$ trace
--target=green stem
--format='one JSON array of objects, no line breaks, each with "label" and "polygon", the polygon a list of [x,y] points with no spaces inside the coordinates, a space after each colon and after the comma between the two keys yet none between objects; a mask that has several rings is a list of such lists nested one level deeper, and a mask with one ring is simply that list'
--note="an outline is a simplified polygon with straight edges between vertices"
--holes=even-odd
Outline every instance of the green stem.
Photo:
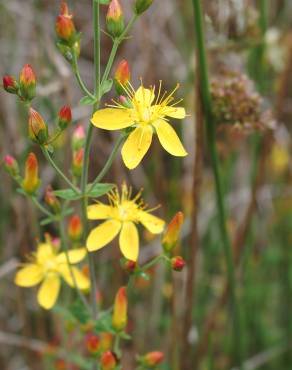
[{"label": "green stem", "polygon": [[93,182],[89,190],[89,192],[93,189],[96,184],[100,182],[109,170],[117,154],[119,148],[125,139],[125,135],[122,134],[118,139],[116,142],[112,151],[103,168]]},{"label": "green stem", "polygon": [[145,271],[147,270],[159,262],[161,259],[166,258],[168,260],[166,256],[164,255],[158,255],[149,262],[144,265],[141,267],[141,271]]},{"label": "green stem", "polygon": [[60,228],[61,244],[63,248],[66,258],[67,263],[69,268],[69,271],[74,287],[77,292],[80,299],[89,312],[91,311],[87,301],[83,294],[79,288],[73,271],[71,262],[70,262],[68,246],[66,238],[66,234],[64,228],[64,222],[62,218],[61,217],[59,224],[60,224]]},{"label": "green stem", "polygon": [[46,148],[42,147],[41,148],[44,155],[47,160],[55,170],[69,186],[75,193],[79,194],[80,192],[78,188],[71,182],[57,165],[51,157],[49,153]]},{"label": "green stem", "polygon": [[54,217],[56,216],[50,212],[39,202],[35,196],[30,196],[31,199],[35,206],[42,212],[49,217],[53,218]]},{"label": "green stem", "polygon": [[73,54],[73,68],[75,76],[80,87],[83,92],[88,96],[94,99],[95,97],[87,88],[84,83],[81,77],[78,65],[77,56],[75,52]]},{"label": "green stem", "polygon": [[202,100],[206,122],[207,139],[210,152],[215,183],[216,198],[219,220],[219,225],[222,243],[224,250],[227,268],[227,275],[233,311],[233,323],[234,345],[236,359],[239,369],[243,369],[242,363],[243,359],[242,334],[241,329],[241,322],[239,304],[236,292],[236,280],[231,245],[227,230],[224,203],[220,173],[219,168],[219,160],[216,145],[216,139],[215,122],[212,111],[212,102],[209,84],[209,79],[203,25],[203,14],[200,0],[193,0],[195,23],[195,33],[197,52],[199,67],[200,85],[202,96]]}]

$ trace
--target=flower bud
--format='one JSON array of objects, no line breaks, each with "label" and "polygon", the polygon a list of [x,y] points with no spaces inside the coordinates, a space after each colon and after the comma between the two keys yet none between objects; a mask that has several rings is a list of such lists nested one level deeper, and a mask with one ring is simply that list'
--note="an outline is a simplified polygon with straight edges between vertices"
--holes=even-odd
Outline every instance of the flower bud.
[{"label": "flower bud", "polygon": [[158,351],[154,351],[148,353],[142,357],[141,357],[140,361],[144,366],[152,368],[160,364],[164,359],[164,355],[162,352]]},{"label": "flower bud", "polygon": [[83,228],[81,220],[79,216],[78,215],[74,215],[70,218],[68,228],[68,234],[71,240],[76,241],[80,240],[81,237],[83,232]]},{"label": "flower bud", "polygon": [[112,347],[113,339],[113,335],[111,333],[107,332],[104,332],[100,333],[100,348],[103,352],[107,351]]},{"label": "flower bud", "polygon": [[177,244],[179,237],[182,225],[184,220],[184,216],[182,212],[177,212],[168,225],[162,240],[162,245],[165,252],[171,252]]},{"label": "flower bud", "polygon": [[60,202],[59,201],[54,194],[51,185],[48,185],[45,192],[45,203],[57,214],[60,212],[61,208]]},{"label": "flower bud", "polygon": [[46,143],[48,139],[48,129],[46,124],[42,117],[38,112],[31,108],[30,108],[29,112],[28,129],[28,134],[30,139],[35,142],[41,145]]},{"label": "flower bud", "polygon": [[67,5],[66,2],[62,2],[60,8],[60,13],[57,17],[56,21],[55,26],[56,33],[58,38],[71,46],[74,44],[75,40],[76,33],[75,26],[72,19],[72,15],[70,13],[69,15],[69,10]]},{"label": "flower bud", "polygon": [[146,11],[152,4],[153,2],[153,0],[136,0],[134,6],[134,10],[137,15],[139,15]]},{"label": "flower bud", "polygon": [[122,33],[124,30],[124,18],[121,6],[119,2],[119,0],[111,0],[110,5],[109,3],[108,11],[106,17],[106,24],[107,30],[111,36],[115,37],[119,37]]},{"label": "flower bud", "polygon": [[72,171],[74,175],[74,176],[78,177],[81,176],[83,164],[84,153],[84,149],[82,148],[81,148],[78,150],[73,152]]},{"label": "flower bud", "polygon": [[127,298],[126,289],[125,287],[121,287],[118,291],[115,298],[113,313],[112,320],[112,324],[113,328],[117,331],[121,331],[122,330],[126,327],[127,323],[127,307],[128,303]]},{"label": "flower bud", "polygon": [[114,353],[110,351],[107,351],[102,354],[100,361],[101,366],[101,370],[113,370],[115,369],[117,365],[117,361],[116,357]]},{"label": "flower bud", "polygon": [[17,177],[19,174],[19,167],[17,162],[15,158],[9,155],[6,155],[4,158],[4,167],[7,172],[8,173],[13,177]]},{"label": "flower bud", "polygon": [[177,271],[181,271],[184,267],[186,263],[184,259],[180,256],[176,256],[172,258],[171,259],[171,265],[173,270]]},{"label": "flower bud", "polygon": [[121,265],[123,269],[127,272],[131,274],[131,273],[135,272],[135,271],[137,267],[137,263],[136,261],[128,260],[124,258],[121,261]]},{"label": "flower bud", "polygon": [[116,70],[114,77],[114,81],[115,87],[117,94],[121,95],[125,94],[125,89],[122,87],[125,86],[129,82],[130,78],[130,71],[128,63],[126,60],[122,60],[119,64]]},{"label": "flower bud", "polygon": [[85,136],[86,138],[84,127],[81,125],[77,125],[73,133],[72,140],[72,146],[74,150],[77,150],[84,146],[85,142]]},{"label": "flower bud", "polygon": [[14,77],[10,75],[6,75],[4,76],[3,77],[3,88],[4,88],[6,92],[13,94],[17,94],[19,88],[18,83]]},{"label": "flower bud", "polygon": [[27,64],[25,64],[20,73],[19,79],[20,95],[23,100],[30,101],[35,97],[36,93],[36,77],[31,65]]},{"label": "flower bud", "polygon": [[40,185],[40,180],[38,176],[38,162],[36,157],[34,153],[30,152],[26,160],[25,165],[25,174],[24,179],[22,183],[22,187],[25,191],[26,193],[30,194],[34,194],[39,187]]},{"label": "flower bud", "polygon": [[100,349],[100,338],[96,335],[92,333],[90,333],[86,335],[85,340],[85,345],[88,352],[93,355],[98,353]]},{"label": "flower bud", "polygon": [[62,130],[66,129],[68,127],[72,120],[72,115],[71,108],[68,106],[63,106],[60,110],[58,116],[58,127]]}]

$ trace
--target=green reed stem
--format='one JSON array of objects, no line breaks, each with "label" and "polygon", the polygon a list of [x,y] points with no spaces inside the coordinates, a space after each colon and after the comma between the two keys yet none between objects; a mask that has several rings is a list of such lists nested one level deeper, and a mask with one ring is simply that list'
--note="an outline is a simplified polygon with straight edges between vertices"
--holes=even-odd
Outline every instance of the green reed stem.
[{"label": "green reed stem", "polygon": [[195,23],[195,36],[198,62],[199,66],[200,86],[206,123],[206,128],[207,140],[212,163],[212,167],[215,183],[216,198],[219,220],[219,224],[221,239],[223,245],[227,269],[227,276],[229,285],[233,315],[234,351],[236,355],[236,361],[239,369],[243,369],[242,363],[243,359],[242,333],[241,326],[240,310],[236,292],[236,279],[231,245],[226,225],[226,219],[222,187],[219,166],[219,161],[216,144],[216,137],[215,122],[212,110],[212,99],[210,94],[208,68],[207,60],[204,37],[203,20],[203,14],[200,0],[193,0],[194,15]]},{"label": "green reed stem", "polygon": [[51,218],[55,217],[55,215],[46,209],[38,200],[35,196],[30,196],[31,199],[35,206],[42,212],[46,215]]},{"label": "green reed stem", "polygon": [[87,88],[81,77],[78,65],[77,56],[75,52],[73,54],[73,68],[75,76],[80,87],[83,92],[90,97],[94,99],[95,97]]}]

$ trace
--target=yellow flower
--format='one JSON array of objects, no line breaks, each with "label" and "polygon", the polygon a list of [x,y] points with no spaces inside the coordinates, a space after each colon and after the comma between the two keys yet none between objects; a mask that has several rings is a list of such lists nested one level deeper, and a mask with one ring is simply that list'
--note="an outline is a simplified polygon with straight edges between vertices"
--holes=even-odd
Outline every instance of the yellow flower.
[{"label": "yellow flower", "polygon": [[91,231],[87,239],[87,248],[90,252],[95,251],[103,247],[109,243],[120,233],[119,238],[119,243],[122,254],[129,260],[136,261],[138,257],[139,249],[139,235],[135,224],[140,223],[149,230],[152,234],[158,234],[162,232],[164,227],[164,220],[150,214],[149,212],[153,210],[147,210],[141,198],[141,191],[131,200],[131,189],[128,190],[126,185],[122,184],[122,194],[120,195],[117,188],[108,194],[110,205],[99,203],[88,206],[87,211],[88,219],[95,220],[106,220]]},{"label": "yellow flower", "polygon": [[[77,268],[71,265],[71,272],[64,251],[58,254],[56,250],[47,239],[46,243],[42,243],[38,245],[36,253],[32,254],[29,262],[24,264],[24,266],[17,273],[15,277],[15,282],[18,286],[25,287],[31,287],[41,283],[37,297],[39,303],[43,308],[48,309],[53,307],[58,297],[61,283],[61,277],[72,287],[74,287],[74,283],[72,277],[73,272],[78,289],[87,290],[90,285],[88,278]],[[71,264],[75,264],[81,261],[86,255],[86,248],[80,248],[69,251],[69,259]]]},{"label": "yellow flower", "polygon": [[178,86],[168,95],[165,93],[161,94],[161,81],[160,83],[157,95],[155,99],[155,86],[147,90],[142,84],[136,92],[129,82],[123,87],[130,101],[130,107],[126,107],[119,103],[114,101],[114,105],[109,105],[109,108],[102,109],[95,112],[91,120],[96,127],[108,130],[115,130],[133,127],[134,129],[130,134],[123,146],[122,151],[122,157],[125,164],[129,169],[136,168],[147,152],[151,144],[153,133],[156,132],[159,140],[164,149],[171,154],[175,156],[184,156],[188,155],[174,129],[169,125],[167,117],[182,119],[186,116],[185,109],[176,105],[181,101],[174,102],[173,93],[177,90]]}]

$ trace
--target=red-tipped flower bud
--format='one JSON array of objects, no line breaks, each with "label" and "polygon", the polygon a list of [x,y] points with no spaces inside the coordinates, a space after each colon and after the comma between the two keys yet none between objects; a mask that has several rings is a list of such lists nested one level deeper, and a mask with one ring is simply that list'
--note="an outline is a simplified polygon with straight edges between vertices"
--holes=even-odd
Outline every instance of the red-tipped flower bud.
[{"label": "red-tipped flower bud", "polygon": [[76,36],[76,31],[75,26],[72,19],[72,15],[70,13],[69,15],[69,10],[67,5],[66,2],[62,2],[60,9],[60,13],[57,17],[55,27],[56,33],[58,38],[71,46],[74,44]]},{"label": "red-tipped flower bud", "polygon": [[98,353],[100,349],[100,338],[96,335],[92,333],[90,333],[86,335],[85,340],[85,345],[88,352],[93,355]]},{"label": "red-tipped flower bud", "polygon": [[115,369],[117,365],[117,361],[116,357],[114,353],[110,351],[107,351],[103,353],[100,360],[101,366],[101,370],[113,370]]},{"label": "red-tipped flower bud", "polygon": [[76,151],[73,152],[72,170],[73,174],[77,177],[81,176],[83,164],[84,153],[84,149],[82,148],[81,148]]},{"label": "red-tipped flower bud", "polygon": [[115,87],[117,94],[122,95],[122,96],[125,95],[125,89],[122,87],[125,86],[129,81],[131,76],[130,75],[130,71],[128,62],[126,60],[122,60],[119,64],[116,70],[114,77],[114,81]]},{"label": "red-tipped flower bud", "polygon": [[184,216],[182,212],[177,212],[168,225],[163,237],[162,241],[162,245],[165,252],[171,252],[177,244],[179,237],[182,225],[184,220]]},{"label": "red-tipped flower bud", "polygon": [[17,94],[19,88],[18,83],[14,77],[10,75],[6,75],[4,76],[3,77],[3,88],[4,88],[6,92],[13,94]]},{"label": "red-tipped flower bud", "polygon": [[46,124],[42,117],[38,112],[31,108],[30,108],[29,112],[28,129],[29,138],[33,141],[41,145],[46,143],[48,139],[48,129]]},{"label": "red-tipped flower bud", "polygon": [[135,271],[137,267],[137,263],[136,261],[128,260],[123,258],[121,261],[121,265],[123,269],[127,272],[131,274],[131,273],[135,272]]},{"label": "red-tipped flower bud", "polygon": [[83,126],[81,125],[77,125],[73,133],[72,140],[72,146],[74,150],[77,150],[84,146],[86,134],[85,136],[85,130]]},{"label": "red-tipped flower bud", "polygon": [[184,267],[186,263],[184,259],[180,256],[176,256],[172,258],[171,259],[171,265],[173,270],[177,271],[181,271]]},{"label": "red-tipped flower bud", "polygon": [[58,115],[58,127],[62,130],[66,129],[68,127],[72,120],[72,114],[71,109],[70,107],[66,105],[61,108]]},{"label": "red-tipped flower bud", "polygon": [[161,363],[164,359],[164,355],[162,352],[158,351],[152,351],[154,352],[150,352],[145,355],[141,357],[140,362],[146,367],[148,367],[153,368]]},{"label": "red-tipped flower bud", "polygon": [[7,172],[8,173],[13,177],[17,177],[19,174],[19,167],[17,162],[15,158],[9,155],[6,155],[4,158],[4,167]]},{"label": "red-tipped flower bud", "polygon": [[106,24],[107,30],[111,36],[115,37],[119,37],[122,33],[124,30],[124,18],[123,13],[119,0],[111,0],[106,17]]},{"label": "red-tipped flower bud", "polygon": [[25,165],[25,174],[24,179],[22,183],[22,188],[29,194],[34,194],[39,187],[40,185],[40,180],[38,176],[38,161],[34,153],[30,152],[26,160]]},{"label": "red-tipped flower bud", "polygon": [[126,287],[121,287],[118,291],[115,297],[113,313],[112,320],[112,324],[113,328],[117,331],[121,331],[122,330],[126,327],[127,323],[127,310],[128,302],[127,298]]},{"label": "red-tipped flower bud", "polygon": [[71,240],[76,241],[80,240],[81,237],[83,232],[83,228],[81,220],[79,216],[78,215],[74,215],[70,218],[68,226],[68,234]]},{"label": "red-tipped flower bud", "polygon": [[45,198],[44,198],[46,203],[56,214],[60,212],[61,208],[60,202],[59,201],[54,194],[51,185],[48,185],[45,192]]},{"label": "red-tipped flower bud", "polygon": [[19,79],[20,95],[23,100],[31,101],[35,96],[36,94],[36,76],[30,64],[25,64],[20,73]]},{"label": "red-tipped flower bud", "polygon": [[134,6],[134,10],[137,15],[139,15],[146,11],[152,4],[153,2],[153,0],[136,0]]}]

